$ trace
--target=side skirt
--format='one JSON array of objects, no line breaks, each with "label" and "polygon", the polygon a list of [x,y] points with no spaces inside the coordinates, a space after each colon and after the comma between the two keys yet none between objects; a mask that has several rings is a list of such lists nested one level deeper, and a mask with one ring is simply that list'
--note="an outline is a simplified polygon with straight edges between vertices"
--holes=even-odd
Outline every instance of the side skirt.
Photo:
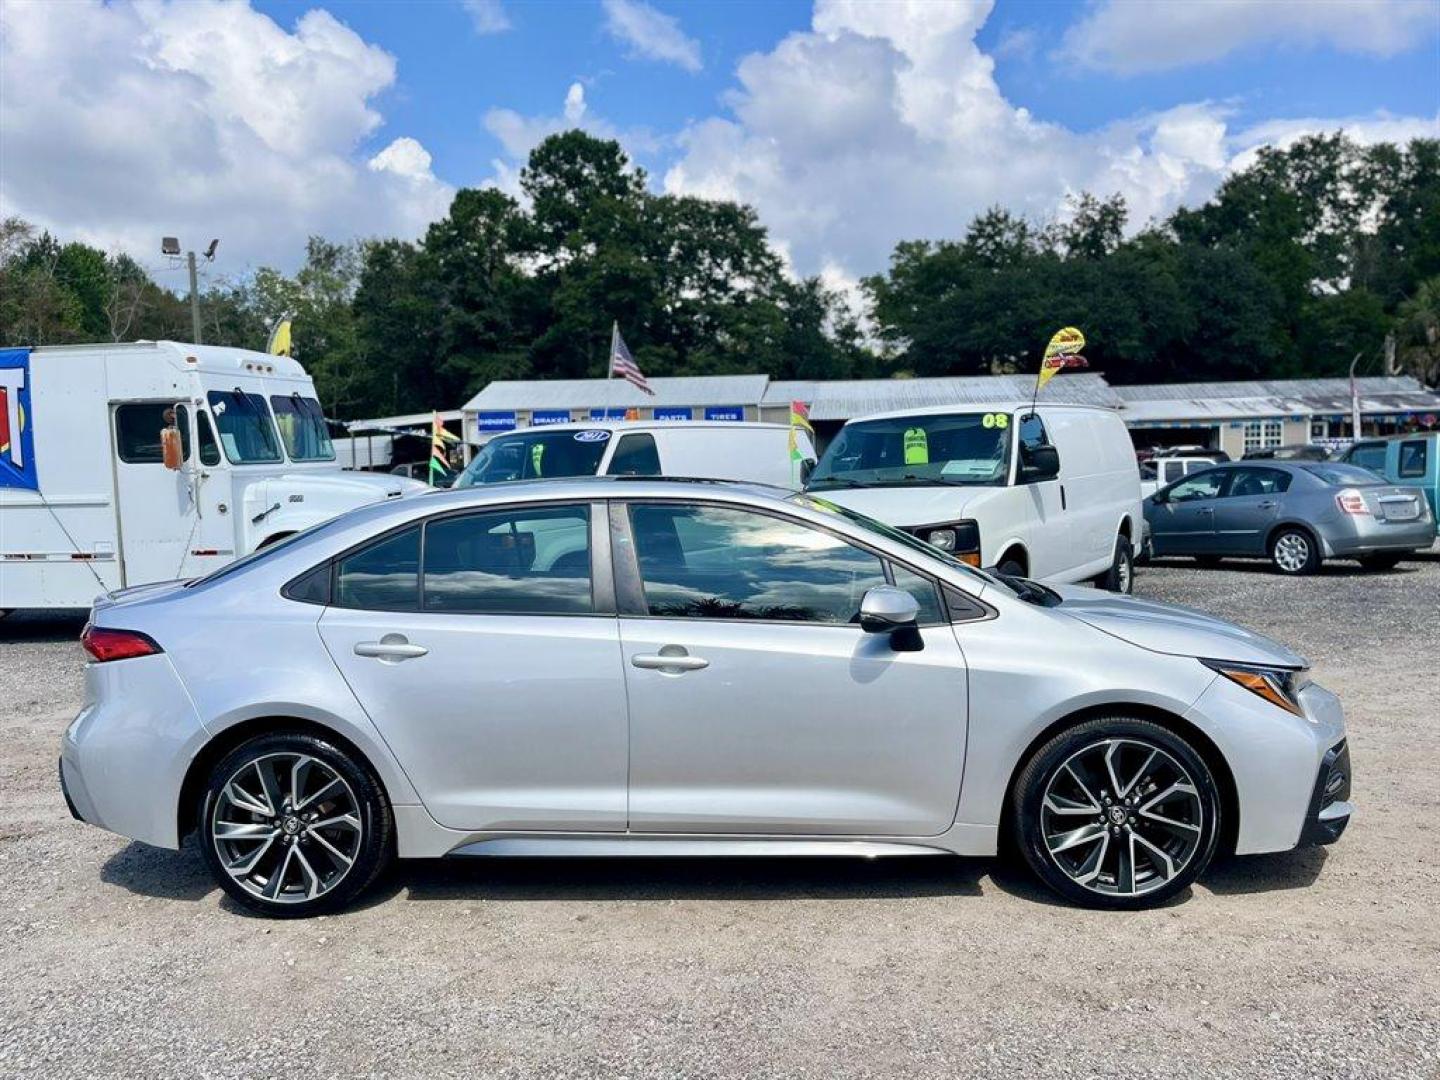
[{"label": "side skirt", "polygon": [[948,855],[948,850],[916,843],[860,840],[788,839],[763,837],[747,838],[728,836],[706,837],[601,836],[585,837],[572,834],[567,836],[519,836],[501,837],[464,844],[447,854],[457,857],[834,857],[867,858],[902,856]]}]

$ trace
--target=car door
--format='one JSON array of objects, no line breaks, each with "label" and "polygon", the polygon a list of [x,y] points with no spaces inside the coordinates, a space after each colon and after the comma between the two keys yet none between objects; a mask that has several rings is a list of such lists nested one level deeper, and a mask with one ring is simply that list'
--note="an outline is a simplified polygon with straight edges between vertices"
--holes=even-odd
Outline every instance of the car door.
[{"label": "car door", "polygon": [[1214,501],[1215,554],[1264,555],[1266,540],[1271,526],[1278,514],[1280,504],[1292,478],[1289,473],[1281,469],[1258,467],[1241,467],[1229,471],[1229,482]]},{"label": "car door", "polygon": [[[1067,494],[1065,490],[1066,460],[1061,456],[1059,477],[1027,482],[1020,475],[1017,462],[1017,484],[1028,497],[1022,504],[1028,525],[1022,530],[1030,557],[1028,575],[1036,579],[1053,577],[1088,560],[1083,538],[1077,551],[1067,528]],[[1032,413],[1017,417],[1017,459],[1027,450],[1052,444],[1041,415]]]},{"label": "car door", "polygon": [[[615,505],[617,597],[630,713],[630,829],[634,832],[902,835],[937,835],[954,822],[967,730],[967,675],[955,634],[945,620],[933,583],[814,525],[768,512],[713,504],[668,501]],[[921,650],[896,652],[888,635],[864,633],[855,618],[865,590],[887,582],[887,574],[922,600]]]},{"label": "car door", "polygon": [[1227,469],[1206,469],[1191,475],[1152,497],[1152,509],[1149,518],[1153,549],[1156,554],[1213,554],[1215,541],[1214,515],[1216,498],[1224,485]]},{"label": "car door", "polygon": [[[123,583],[127,587],[184,576],[190,557],[190,539],[199,529],[192,470],[165,468],[161,432],[175,423],[174,401],[116,402],[112,407],[114,463]],[[188,424],[182,430],[182,465],[192,457]]]},{"label": "car door", "polygon": [[431,815],[445,827],[468,830],[624,830],[627,752],[625,689],[608,567],[609,546],[602,504],[568,503],[487,508],[443,515],[397,530],[335,561],[332,598],[318,625],[329,653],[409,777]]}]

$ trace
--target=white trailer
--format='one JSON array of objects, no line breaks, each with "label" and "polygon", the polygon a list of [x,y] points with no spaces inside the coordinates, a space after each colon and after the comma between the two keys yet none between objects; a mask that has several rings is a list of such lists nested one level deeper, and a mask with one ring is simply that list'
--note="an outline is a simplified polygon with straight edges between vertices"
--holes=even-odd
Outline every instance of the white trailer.
[{"label": "white trailer", "polygon": [[311,379],[295,360],[238,349],[162,341],[0,350],[0,609],[88,607],[97,594],[158,581],[203,575],[231,560],[359,505],[424,489],[424,485],[389,475],[341,471]]}]

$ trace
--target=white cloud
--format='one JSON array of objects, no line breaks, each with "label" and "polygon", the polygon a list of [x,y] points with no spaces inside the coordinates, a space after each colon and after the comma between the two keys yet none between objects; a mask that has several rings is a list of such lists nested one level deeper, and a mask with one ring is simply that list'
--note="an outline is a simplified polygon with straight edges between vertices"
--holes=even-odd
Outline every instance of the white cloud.
[{"label": "white cloud", "polygon": [[1209,0],[1203,3],[1179,2],[1139,4],[1125,0],[1104,0],[1066,32],[1060,53],[1087,66],[1127,74],[1170,69],[1215,60],[1235,50],[1259,44],[1280,44],[1308,47],[1325,45],[1347,52],[1388,57],[1422,44],[1440,31],[1440,6],[1433,0]]},{"label": "white cloud", "polygon": [[603,0],[607,32],[617,40],[631,47],[636,55],[676,65],[690,72],[699,72],[702,67],[699,43],[684,33],[675,17],[664,13],[641,0]]},{"label": "white cloud", "polygon": [[995,204],[1039,218],[1063,215],[1067,196],[1083,191],[1126,196],[1133,230],[1183,204],[1202,201],[1257,142],[1342,126],[1388,138],[1434,130],[1432,120],[1392,117],[1286,121],[1235,133],[1230,107],[1212,102],[1193,103],[1131,118],[1083,134],[1040,120],[1005,99],[993,77],[994,63],[973,41],[992,9],[989,0],[943,3],[921,0],[883,4],[817,0],[811,31],[792,33],[767,52],[748,55],[737,66],[738,86],[726,99],[732,115],[698,120],[678,136],[683,152],[664,175],[666,190],[751,202],[799,274],[821,273],[836,283],[883,268],[897,240],[961,236],[974,215]]},{"label": "white cloud", "polygon": [[1302,118],[1265,121],[1237,133],[1231,142],[1236,151],[1229,163],[1229,169],[1240,170],[1252,164],[1263,146],[1288,147],[1306,136],[1343,130],[1352,139],[1363,146],[1383,142],[1404,144],[1415,138],[1440,139],[1440,110],[1432,117],[1398,117],[1383,113],[1346,119]]},{"label": "white cloud", "polygon": [[178,235],[191,244],[221,237],[219,272],[237,273],[264,261],[293,266],[310,232],[341,238],[359,235],[415,235],[447,206],[453,190],[434,178],[425,148],[403,136],[365,162],[358,149],[384,122],[373,101],[395,81],[395,60],[322,10],[308,11],[287,31],[245,5],[201,0],[185,3],[31,3],[9,0],[0,9],[0,135],[5,161],[0,213],[20,215],[60,235],[130,252],[154,264],[160,235]]},{"label": "white cloud", "polygon": [[504,32],[512,28],[512,24],[501,0],[461,0],[463,8],[470,18],[475,33],[481,35],[490,35]]}]

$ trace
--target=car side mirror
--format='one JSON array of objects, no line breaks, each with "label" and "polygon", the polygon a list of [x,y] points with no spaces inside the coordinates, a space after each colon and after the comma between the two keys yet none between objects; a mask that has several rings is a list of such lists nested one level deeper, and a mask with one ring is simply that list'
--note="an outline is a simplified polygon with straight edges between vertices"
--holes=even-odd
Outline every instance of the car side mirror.
[{"label": "car side mirror", "polygon": [[1022,482],[1036,482],[1056,478],[1060,470],[1060,459],[1055,446],[1042,445],[1029,448],[1022,448],[1019,478]]},{"label": "car side mirror", "polygon": [[909,592],[890,585],[880,585],[867,590],[862,599],[859,618],[862,630],[868,633],[889,633],[899,629],[918,626],[919,603]]},{"label": "car side mirror", "polygon": [[1151,495],[1151,501],[1157,505],[1165,504],[1168,500],[1168,494],[1162,491],[1157,491]]}]

